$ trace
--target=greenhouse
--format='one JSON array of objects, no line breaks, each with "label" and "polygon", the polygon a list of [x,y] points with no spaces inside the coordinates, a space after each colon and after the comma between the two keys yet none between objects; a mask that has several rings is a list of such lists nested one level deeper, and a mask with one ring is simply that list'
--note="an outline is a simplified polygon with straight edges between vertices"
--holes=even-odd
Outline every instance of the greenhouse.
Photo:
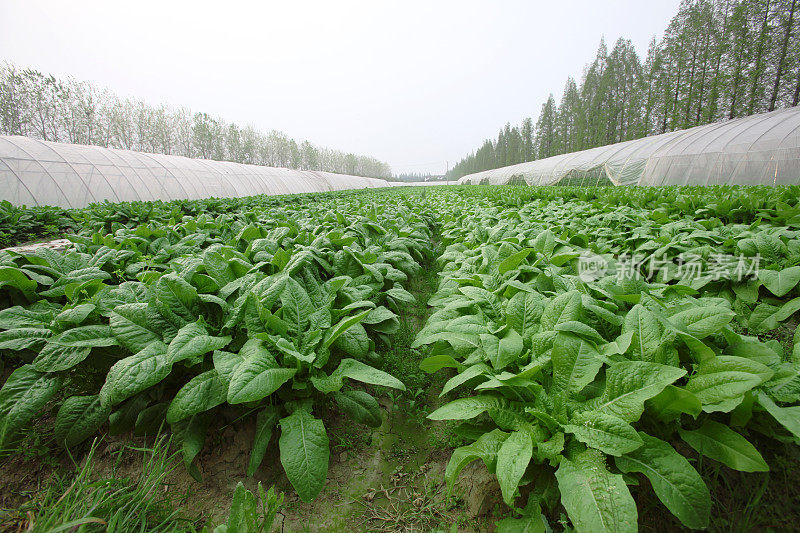
[{"label": "greenhouse", "polygon": [[795,107],[719,123],[715,123],[547,158],[472,174],[462,177],[458,183],[479,183],[502,184],[525,182],[529,185],[552,185],[560,182],[578,185],[598,183],[653,186],[668,185],[780,185],[800,183],[800,108]]},{"label": "greenhouse", "polygon": [[0,136],[0,200],[6,200],[15,205],[43,205],[78,208],[106,200],[113,202],[240,197],[262,194],[272,195],[383,187],[390,186],[386,180],[318,171],[288,169],[147,153],[93,146],[48,142],[20,136]]}]

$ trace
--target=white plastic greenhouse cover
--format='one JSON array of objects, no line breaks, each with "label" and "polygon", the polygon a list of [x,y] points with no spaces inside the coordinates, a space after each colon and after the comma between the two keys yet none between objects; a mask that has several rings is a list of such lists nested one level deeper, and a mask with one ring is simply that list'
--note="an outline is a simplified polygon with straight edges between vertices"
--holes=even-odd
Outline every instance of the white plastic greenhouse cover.
[{"label": "white plastic greenhouse cover", "polygon": [[574,172],[580,173],[601,169],[614,185],[709,185],[728,184],[751,185],[780,185],[800,183],[800,106],[723,122],[710,124],[543,159],[468,175],[459,179],[459,183],[477,184],[487,180],[491,184],[503,184],[522,178],[530,185],[553,185]]},{"label": "white plastic greenhouse cover", "polygon": [[43,205],[78,208],[106,200],[113,201],[200,199],[214,197],[241,197],[259,194],[273,195],[381,187],[390,186],[386,180],[316,171],[305,171],[138,152],[93,146],[48,142],[20,136],[0,136],[0,200],[6,200],[16,205]]}]

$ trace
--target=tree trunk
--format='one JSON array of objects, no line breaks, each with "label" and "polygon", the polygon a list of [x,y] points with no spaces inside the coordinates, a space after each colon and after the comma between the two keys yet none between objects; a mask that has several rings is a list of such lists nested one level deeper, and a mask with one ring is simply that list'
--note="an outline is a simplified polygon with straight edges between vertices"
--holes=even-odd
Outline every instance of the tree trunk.
[{"label": "tree trunk", "polygon": [[701,117],[705,86],[705,78],[707,70],[708,54],[710,35],[709,30],[707,30],[703,53],[703,58],[700,81],[698,100],[694,125],[699,125],[701,122]]},{"label": "tree trunk", "polygon": [[679,92],[681,77],[681,65],[679,60],[677,67],[677,76],[674,94],[673,100],[672,111],[673,122],[672,123],[672,130],[677,129],[677,116],[676,112],[678,108],[678,102]]},{"label": "tree trunk", "polygon": [[650,117],[652,109],[651,108],[652,104],[651,100],[652,92],[652,75],[648,75],[648,90],[645,103],[645,112],[644,123],[642,132],[643,136],[648,136],[650,129]]},{"label": "tree trunk", "polygon": [[732,120],[735,116],[736,104],[739,83],[741,79],[743,46],[741,45],[736,56],[736,66],[734,76],[732,82],[732,96],[728,118]]},{"label": "tree trunk", "polygon": [[792,0],[791,6],[789,12],[788,19],[779,57],[773,88],[768,108],[768,111],[774,111],[778,95],[781,77],[782,75],[783,65],[787,52],[788,46],[793,24],[793,17],[797,0]]},{"label": "tree trunk", "polygon": [[725,8],[722,25],[722,31],[717,44],[715,52],[716,56],[716,62],[712,79],[712,83],[710,91],[710,98],[714,99],[707,108],[705,123],[709,123],[714,121],[716,112],[718,106],[720,74],[722,59],[726,52],[726,41],[728,34],[728,18],[730,1],[726,0],[725,4]]},{"label": "tree trunk", "polygon": [[765,7],[761,29],[759,33],[757,50],[755,60],[754,72],[750,92],[750,100],[748,110],[748,114],[753,114],[755,111],[756,91],[759,83],[762,65],[762,60],[764,52],[764,42],[768,28],[768,18],[770,6],[770,0],[767,0]]},{"label": "tree trunk", "polygon": [[696,35],[692,51],[691,66],[689,76],[689,83],[688,92],[686,96],[686,109],[683,126],[684,128],[689,127],[690,123],[689,122],[692,106],[692,100],[694,88],[694,82],[696,62],[697,52],[697,37]]}]

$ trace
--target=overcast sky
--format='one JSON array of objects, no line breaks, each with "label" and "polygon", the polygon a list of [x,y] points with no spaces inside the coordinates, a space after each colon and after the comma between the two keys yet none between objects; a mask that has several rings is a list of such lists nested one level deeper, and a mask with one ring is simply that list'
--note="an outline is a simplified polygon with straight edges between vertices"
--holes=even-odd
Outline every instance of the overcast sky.
[{"label": "overcast sky", "polygon": [[89,2],[73,1],[0,0],[0,59],[60,76],[70,75],[109,88],[121,96],[134,96],[155,104],[184,105],[243,125],[250,124],[264,131],[275,129],[320,145],[373,156],[390,163],[394,172],[442,172],[508,123],[516,124],[527,116],[535,116],[551,91],[559,98],[568,75],[580,78],[583,66],[593,58],[602,35],[610,47],[621,36],[631,39],[642,56],[653,36],[661,37],[680,0],[416,1],[307,1],[291,0],[252,2],[106,1]]}]

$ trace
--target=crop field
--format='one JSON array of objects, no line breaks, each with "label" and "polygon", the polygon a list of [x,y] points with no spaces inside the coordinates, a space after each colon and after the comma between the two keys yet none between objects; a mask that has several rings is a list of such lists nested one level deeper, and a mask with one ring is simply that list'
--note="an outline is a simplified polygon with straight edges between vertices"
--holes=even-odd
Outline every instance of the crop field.
[{"label": "crop field", "polygon": [[66,235],[74,244],[65,251],[0,251],[0,531],[499,531],[670,531],[689,528],[734,531],[797,528],[800,467],[800,187],[538,188],[483,186],[383,189],[304,195],[96,205],[80,210],[0,208],[0,239],[6,245]]}]

